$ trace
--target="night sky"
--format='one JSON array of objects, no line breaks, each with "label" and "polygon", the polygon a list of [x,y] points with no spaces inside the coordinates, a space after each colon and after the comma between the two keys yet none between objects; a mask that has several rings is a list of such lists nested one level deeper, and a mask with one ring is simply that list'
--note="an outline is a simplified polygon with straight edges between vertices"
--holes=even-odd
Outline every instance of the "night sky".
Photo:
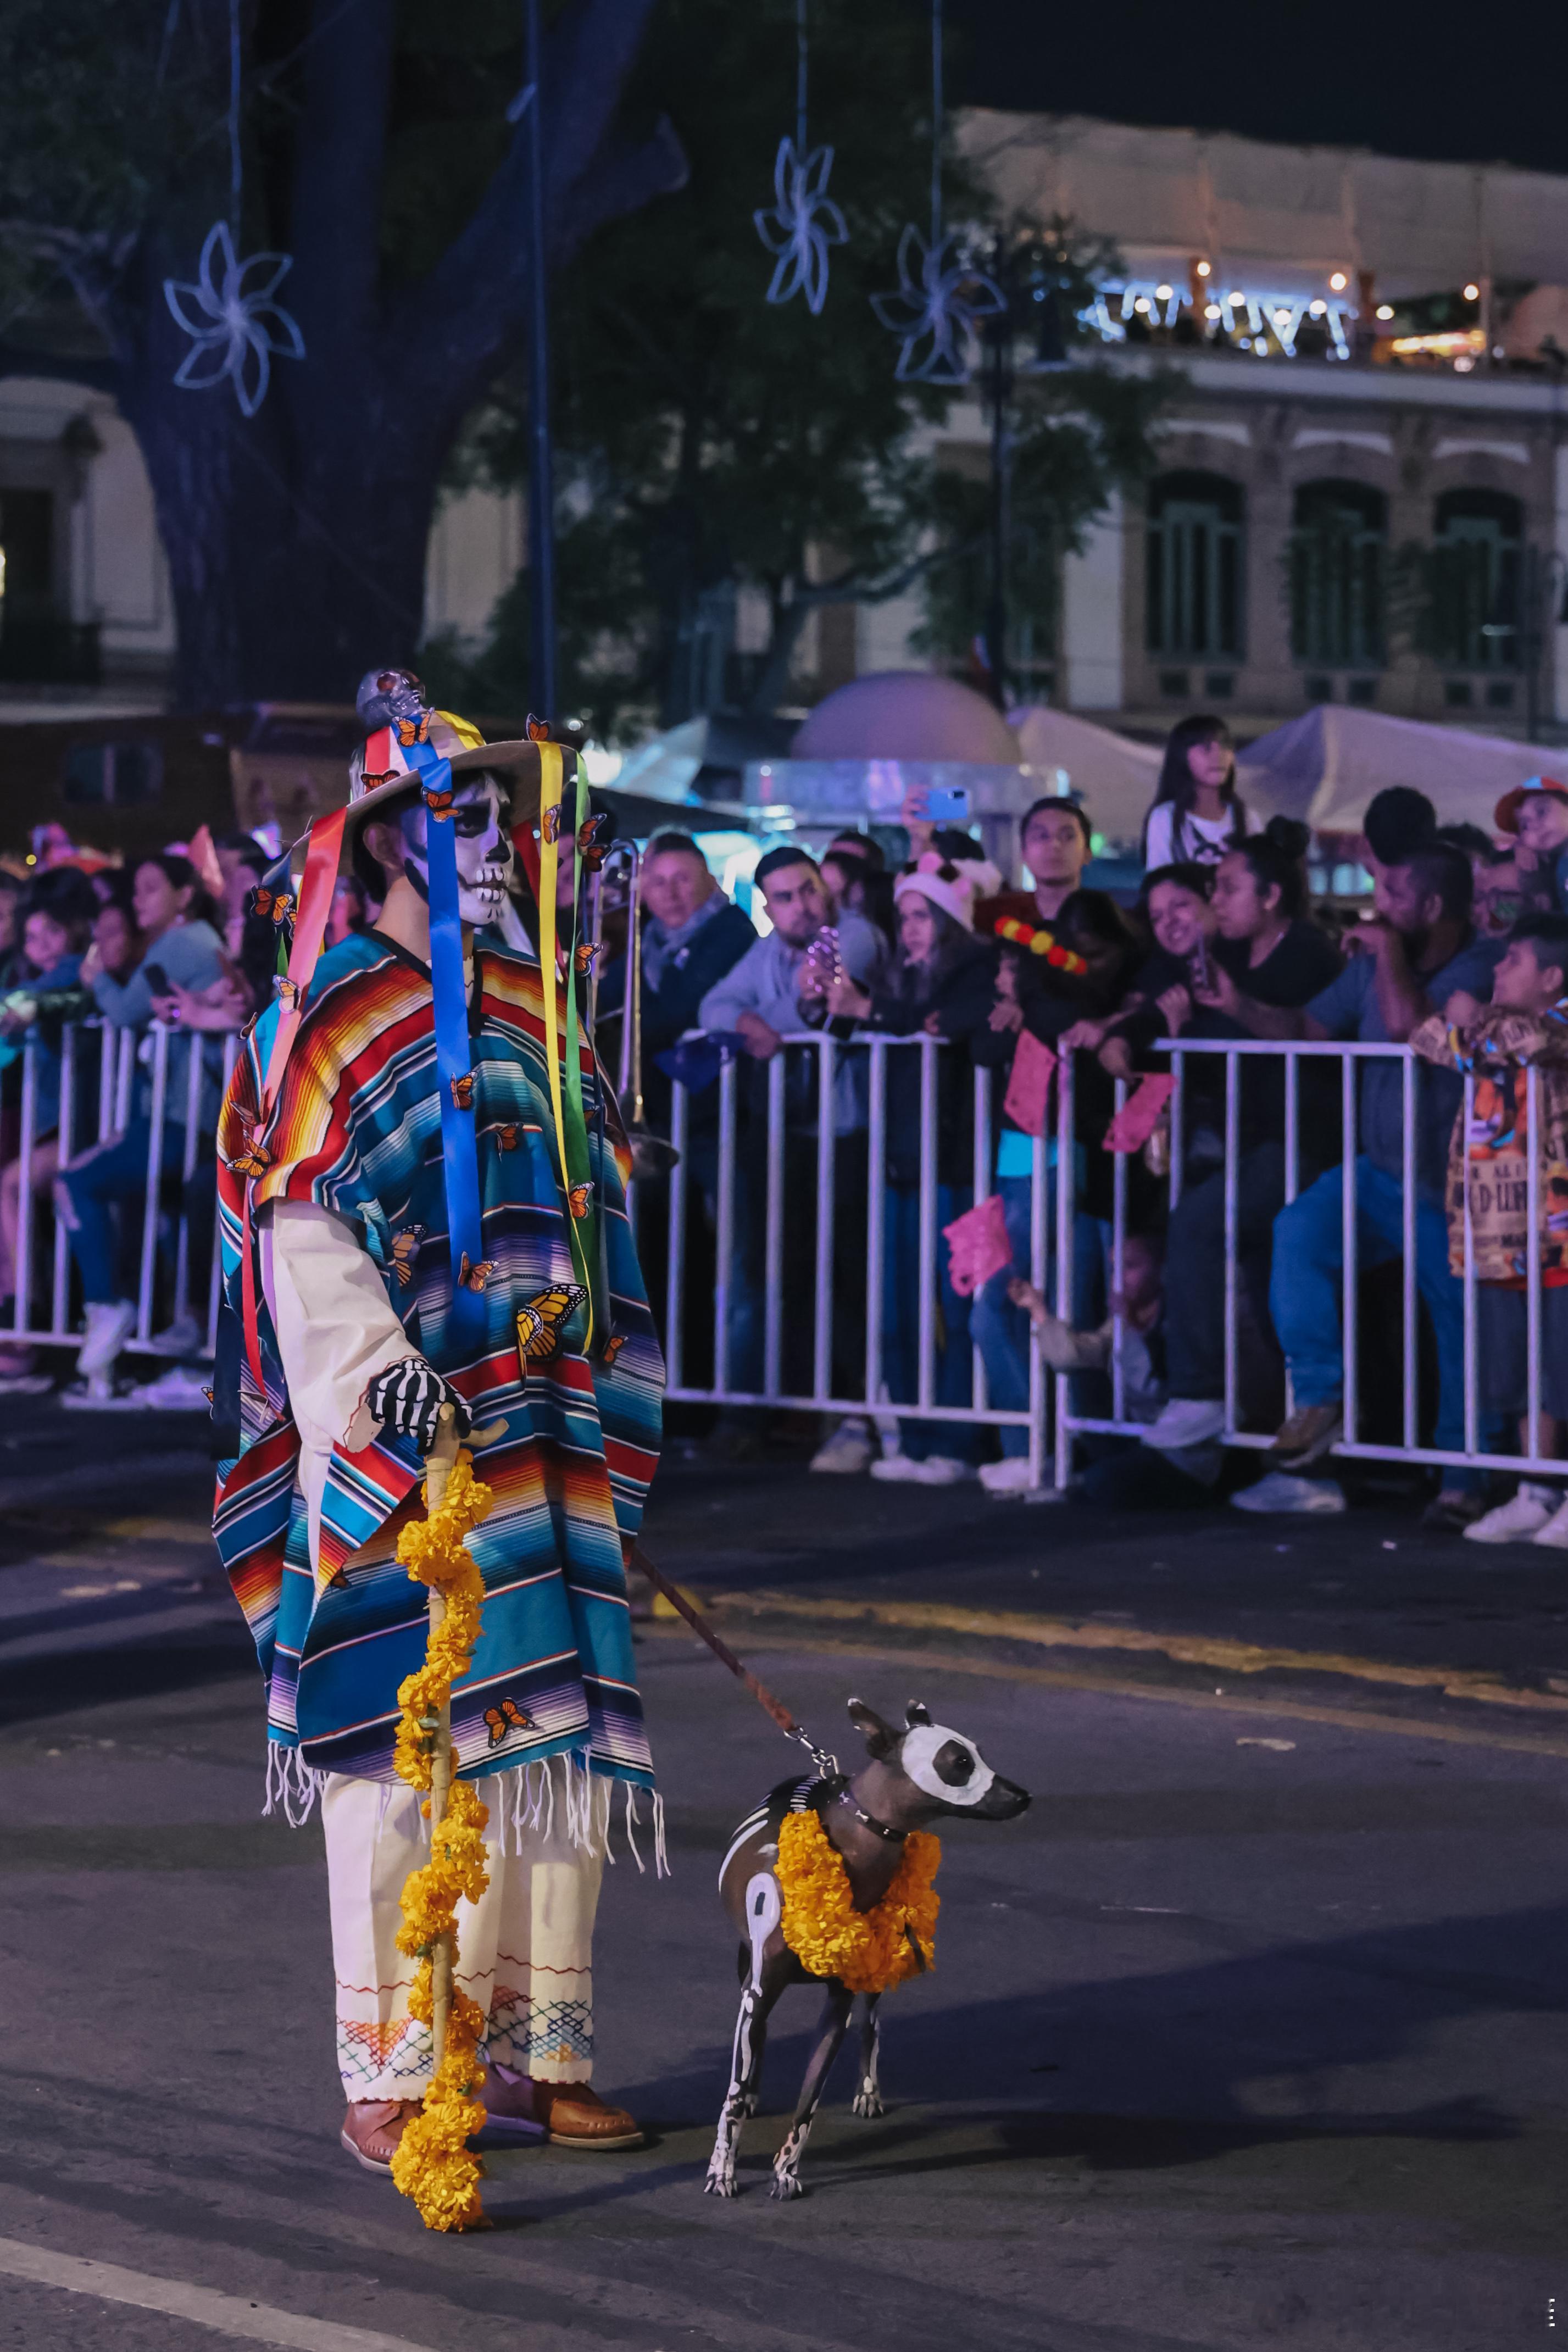
[{"label": "night sky", "polygon": [[948,0],[949,18],[968,47],[963,95],[976,104],[1096,116],[1128,122],[1221,130],[1289,142],[1357,146],[1415,158],[1510,163],[1568,173],[1568,11],[1522,0],[1492,10],[1381,0]]}]

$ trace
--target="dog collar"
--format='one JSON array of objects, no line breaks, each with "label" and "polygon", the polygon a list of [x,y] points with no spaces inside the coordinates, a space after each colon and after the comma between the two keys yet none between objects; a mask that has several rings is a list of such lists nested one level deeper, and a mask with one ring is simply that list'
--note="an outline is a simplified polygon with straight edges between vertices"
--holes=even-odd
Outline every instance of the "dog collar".
[{"label": "dog collar", "polygon": [[902,1843],[907,1838],[908,1831],[896,1829],[878,1820],[865,1811],[846,1790],[839,1796],[838,1802],[849,1810],[859,1822],[886,1842]]}]

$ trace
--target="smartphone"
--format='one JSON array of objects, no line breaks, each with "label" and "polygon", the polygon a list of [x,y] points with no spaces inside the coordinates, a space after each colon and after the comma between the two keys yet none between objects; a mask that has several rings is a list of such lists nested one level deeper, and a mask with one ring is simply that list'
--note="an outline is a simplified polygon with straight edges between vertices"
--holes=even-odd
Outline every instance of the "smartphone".
[{"label": "smartphone", "polygon": [[149,961],[143,964],[142,971],[153,994],[156,996],[167,995],[170,985],[165,971],[160,963]]},{"label": "smartphone", "polygon": [[1211,984],[1212,971],[1206,940],[1200,940],[1189,960],[1189,969],[1193,988],[1201,992]]},{"label": "smartphone", "polygon": [[930,787],[925,793],[927,821],[938,825],[967,824],[970,819],[970,796],[966,788],[944,788]]}]

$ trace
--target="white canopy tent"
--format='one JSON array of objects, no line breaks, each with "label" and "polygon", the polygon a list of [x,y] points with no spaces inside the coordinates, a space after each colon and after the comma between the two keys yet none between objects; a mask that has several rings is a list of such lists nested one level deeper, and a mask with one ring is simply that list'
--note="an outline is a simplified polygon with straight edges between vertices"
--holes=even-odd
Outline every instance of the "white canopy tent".
[{"label": "white canopy tent", "polygon": [[1238,780],[1244,797],[1263,814],[1286,814],[1321,832],[1360,833],[1368,803],[1380,790],[1392,785],[1413,786],[1429,796],[1442,823],[1470,822],[1491,833],[1495,805],[1504,793],[1533,774],[1561,772],[1564,755],[1537,745],[1334,705],[1323,705],[1254,740],[1238,758]]},{"label": "white canopy tent", "polygon": [[1047,706],[1030,706],[1008,713],[1028,774],[1030,799],[1047,793],[1069,791],[1081,799],[1095,830],[1109,846],[1136,851],[1141,842],[1144,820],[1154,797],[1163,758],[1162,749],[1138,742],[1091,722]]}]

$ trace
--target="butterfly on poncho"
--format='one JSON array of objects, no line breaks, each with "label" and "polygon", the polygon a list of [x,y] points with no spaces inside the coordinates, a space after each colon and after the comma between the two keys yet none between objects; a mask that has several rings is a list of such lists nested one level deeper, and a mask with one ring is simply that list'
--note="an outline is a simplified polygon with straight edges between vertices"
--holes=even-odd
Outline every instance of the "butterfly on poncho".
[{"label": "butterfly on poncho", "polygon": [[521,1372],[525,1380],[530,1364],[550,1361],[560,1350],[565,1321],[587,1298],[586,1289],[577,1286],[563,1285],[539,1293],[516,1311],[517,1344]]}]

